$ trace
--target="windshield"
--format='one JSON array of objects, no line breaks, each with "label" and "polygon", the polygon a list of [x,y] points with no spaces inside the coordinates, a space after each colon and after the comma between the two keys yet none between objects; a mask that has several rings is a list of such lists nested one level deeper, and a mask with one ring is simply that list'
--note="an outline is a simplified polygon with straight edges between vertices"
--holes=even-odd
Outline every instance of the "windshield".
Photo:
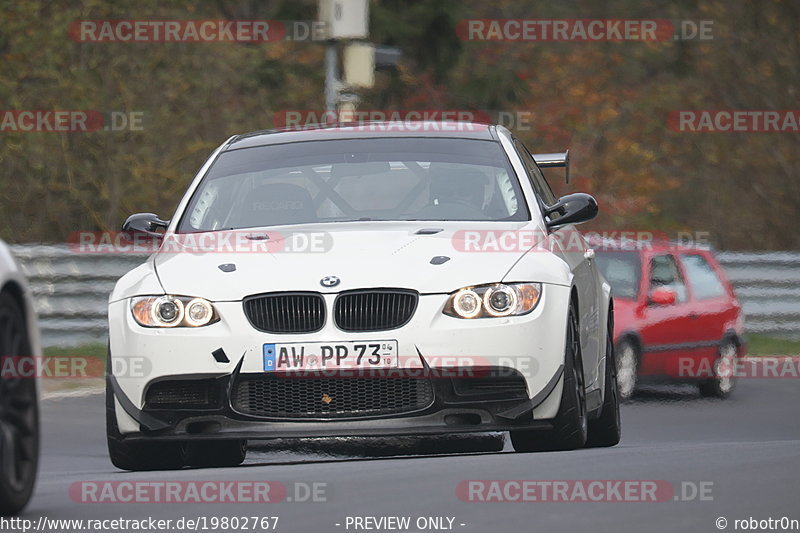
[{"label": "windshield", "polygon": [[519,185],[500,144],[492,141],[438,138],[381,138],[313,141],[255,147],[224,152],[217,159],[195,192],[178,227],[178,232],[195,232],[310,223],[364,220],[514,221],[530,219]]},{"label": "windshield", "polygon": [[639,253],[635,251],[597,251],[596,256],[596,264],[605,278],[612,286],[614,297],[624,299],[637,299],[641,276],[640,259]]}]

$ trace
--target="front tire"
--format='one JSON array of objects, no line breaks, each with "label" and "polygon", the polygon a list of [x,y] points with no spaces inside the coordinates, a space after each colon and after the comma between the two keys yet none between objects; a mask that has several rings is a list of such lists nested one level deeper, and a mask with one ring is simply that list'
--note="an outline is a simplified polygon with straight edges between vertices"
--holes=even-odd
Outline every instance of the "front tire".
[{"label": "front tire", "polygon": [[187,465],[195,467],[232,467],[240,465],[245,460],[247,449],[247,440],[228,440],[224,441],[205,441],[187,442],[186,449],[185,461]]},{"label": "front tire", "polygon": [[578,324],[575,309],[572,305],[569,311],[565,355],[565,364],[561,400],[558,412],[553,422],[553,430],[546,432],[531,430],[518,430],[510,432],[512,446],[516,452],[572,450],[583,447],[586,443],[588,431],[588,424],[584,381]]},{"label": "front tire", "polygon": [[[134,471],[173,470],[182,468],[185,463],[185,452],[183,442],[155,442],[125,441],[119,431],[117,422],[114,399],[111,385],[107,376],[106,387],[106,420],[107,444],[110,461],[117,469]],[[107,361],[107,372],[111,369],[110,350]]]},{"label": "front tire", "polygon": [[179,442],[143,442],[137,441],[127,442],[121,439],[118,433],[114,434],[116,427],[116,419],[108,429],[107,442],[109,457],[113,465],[121,470],[138,471],[180,470],[184,465],[184,445]]},{"label": "front tire", "polygon": [[605,380],[604,400],[600,417],[589,423],[589,433],[587,441],[587,447],[611,447],[619,443],[621,439],[621,425],[620,412],[616,365],[613,340],[613,314],[609,315],[606,349]]}]

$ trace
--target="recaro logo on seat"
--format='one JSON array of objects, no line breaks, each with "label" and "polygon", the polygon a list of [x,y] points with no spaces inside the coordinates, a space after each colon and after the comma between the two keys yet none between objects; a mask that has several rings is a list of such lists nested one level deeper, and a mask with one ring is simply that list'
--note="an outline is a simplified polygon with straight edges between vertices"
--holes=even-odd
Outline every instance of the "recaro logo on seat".
[{"label": "recaro logo on seat", "polygon": [[271,210],[298,210],[303,209],[303,203],[299,201],[269,201],[265,202],[253,202],[253,209],[258,211]]}]

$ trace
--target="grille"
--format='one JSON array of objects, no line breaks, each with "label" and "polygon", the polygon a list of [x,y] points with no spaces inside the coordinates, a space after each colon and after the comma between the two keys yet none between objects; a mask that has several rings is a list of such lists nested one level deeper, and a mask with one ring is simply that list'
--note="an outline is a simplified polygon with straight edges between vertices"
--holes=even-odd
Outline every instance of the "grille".
[{"label": "grille", "polygon": [[156,382],[149,387],[146,394],[145,409],[185,408],[194,408],[213,407],[218,405],[219,396],[215,380],[211,379],[203,380],[172,380]]},{"label": "grille", "polygon": [[305,293],[297,292],[295,293],[278,293],[255,296],[245,299],[244,304],[245,313],[252,326],[261,331],[272,333],[305,333],[319,331],[323,327],[325,320],[325,305],[321,294],[309,292]]},{"label": "grille", "polygon": [[346,331],[372,331],[396,329],[406,324],[412,317],[416,309],[418,300],[418,292],[407,290],[375,290],[363,291],[343,292],[336,300],[334,306],[334,316],[337,327]]},{"label": "grille", "polygon": [[462,396],[511,399],[519,399],[528,398],[527,389],[527,384],[524,378],[515,371],[511,373],[510,369],[495,369],[494,375],[478,376],[453,380],[453,386],[457,395]]},{"label": "grille", "polygon": [[263,417],[288,418],[338,418],[393,414],[419,410],[429,406],[433,400],[433,388],[428,380],[416,378],[365,378],[343,377],[336,378],[308,377],[290,378],[274,376],[243,377],[237,380],[232,397],[234,409],[240,413]]}]

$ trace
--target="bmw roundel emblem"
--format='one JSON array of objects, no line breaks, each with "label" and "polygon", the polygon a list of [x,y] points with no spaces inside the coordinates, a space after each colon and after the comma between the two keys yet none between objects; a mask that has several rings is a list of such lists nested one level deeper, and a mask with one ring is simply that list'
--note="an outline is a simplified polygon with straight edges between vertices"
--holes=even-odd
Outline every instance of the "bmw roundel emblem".
[{"label": "bmw roundel emblem", "polygon": [[336,276],[326,276],[320,280],[321,285],[325,287],[332,287],[336,286],[340,283],[340,279]]}]

